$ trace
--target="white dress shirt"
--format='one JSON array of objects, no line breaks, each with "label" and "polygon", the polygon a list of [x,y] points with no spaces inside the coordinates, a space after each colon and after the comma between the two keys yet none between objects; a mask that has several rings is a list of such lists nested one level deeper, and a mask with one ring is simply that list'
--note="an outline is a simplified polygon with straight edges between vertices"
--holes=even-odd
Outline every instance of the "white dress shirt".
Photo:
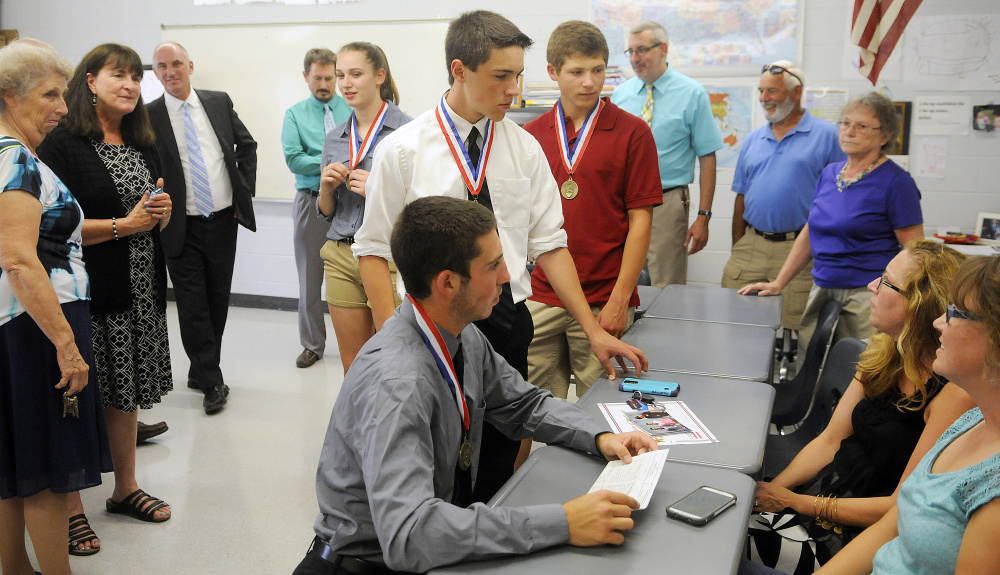
[{"label": "white dress shirt", "polygon": [[168,93],[164,93],[164,100],[175,138],[184,174],[186,194],[186,214],[191,215],[200,215],[195,205],[194,192],[192,187],[185,132],[185,123],[184,102],[188,103],[193,124],[197,134],[209,180],[215,211],[219,211],[232,205],[232,186],[225,163],[221,145],[204,108],[195,90],[191,90],[187,100],[179,100]]},{"label": "white dress shirt", "polygon": [[[486,177],[505,259],[511,278],[513,301],[520,302],[531,296],[530,275],[526,269],[526,263],[551,250],[567,246],[567,236],[563,228],[561,198],[543,151],[535,139],[512,121],[506,118],[494,126],[495,134],[486,170]],[[393,225],[405,204],[423,197],[440,195],[466,199],[469,192],[432,108],[391,134],[377,145],[366,187],[367,193],[363,225],[355,233],[354,257],[373,255],[391,261],[390,238]],[[463,143],[473,127],[445,105]],[[485,118],[475,126],[483,133]]]}]

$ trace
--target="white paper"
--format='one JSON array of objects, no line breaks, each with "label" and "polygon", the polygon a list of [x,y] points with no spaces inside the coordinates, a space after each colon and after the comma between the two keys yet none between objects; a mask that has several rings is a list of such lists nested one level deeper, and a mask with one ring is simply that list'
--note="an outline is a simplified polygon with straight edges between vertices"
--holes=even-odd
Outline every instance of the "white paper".
[{"label": "white paper", "polygon": [[904,78],[908,85],[915,89],[964,91],[981,90],[997,90],[1000,85],[1000,13],[988,14],[980,12],[974,14],[914,17],[907,26],[903,39],[905,48],[905,67]]},{"label": "white paper", "polygon": [[[682,444],[714,443],[719,441],[704,424],[687,406],[683,401],[668,401],[666,402],[657,402],[657,406],[662,408],[666,411],[679,423],[690,429],[691,433],[676,433],[654,437],[660,447]],[[617,433],[644,430],[634,424],[626,414],[634,412],[626,403],[601,403],[598,407],[612,428]]]},{"label": "white paper", "polygon": [[843,106],[848,102],[849,96],[849,91],[845,88],[806,88],[804,92],[804,100],[803,107],[808,110],[814,117],[834,123],[840,121],[840,113]]},{"label": "white paper", "polygon": [[971,96],[963,95],[937,95],[933,96],[917,96],[914,100],[914,113],[912,121],[912,134],[917,135],[941,135],[964,136],[969,135],[972,118],[972,109]]},{"label": "white paper", "polygon": [[948,149],[948,142],[947,138],[924,138],[917,141],[915,154],[911,151],[911,156],[915,155],[915,165],[916,169],[914,174],[921,177],[941,179],[945,177],[947,151]]},{"label": "white paper", "polygon": [[588,493],[592,493],[601,490],[608,490],[628,495],[636,499],[640,505],[639,509],[645,509],[648,505],[659,479],[668,453],[668,449],[660,449],[632,457],[631,463],[626,464],[621,461],[613,461],[609,462]]}]

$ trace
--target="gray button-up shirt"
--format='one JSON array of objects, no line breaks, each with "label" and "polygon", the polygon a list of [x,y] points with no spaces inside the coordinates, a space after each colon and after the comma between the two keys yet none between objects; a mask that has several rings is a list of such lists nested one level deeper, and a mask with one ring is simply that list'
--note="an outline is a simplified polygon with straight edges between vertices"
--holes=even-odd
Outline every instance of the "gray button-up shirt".
[{"label": "gray button-up shirt", "polygon": [[[560,504],[495,509],[478,502],[465,509],[451,504],[456,464],[462,437],[462,420],[450,390],[420,335],[412,305],[407,298],[381,331],[366,343],[348,373],[334,407],[320,459],[316,485],[320,513],[313,529],[337,552],[387,564],[391,569],[420,572],[459,561],[533,552],[569,541],[567,515]],[[464,357],[464,391],[470,414],[470,439],[474,446],[472,474],[475,481],[484,419],[515,440],[530,437],[584,451],[596,452],[595,437],[605,429],[576,405],[556,400],[551,394],[528,383],[490,347],[484,335],[471,324],[456,338],[441,330],[452,356],[461,340]]]},{"label": "gray button-up shirt", "polygon": [[[366,198],[349,190],[345,181],[333,191],[337,207],[332,215],[326,216],[319,212],[317,198],[317,212],[320,217],[331,223],[327,236],[331,240],[342,240],[353,236],[362,223]],[[323,146],[321,162],[321,169],[332,163],[340,162],[350,167],[350,146],[352,114],[351,118],[331,130],[326,136]],[[385,137],[412,119],[391,102],[387,102],[387,109],[383,124],[374,144],[356,168],[368,171],[371,167],[374,150]],[[359,131],[366,131],[366,127],[358,126]]]}]

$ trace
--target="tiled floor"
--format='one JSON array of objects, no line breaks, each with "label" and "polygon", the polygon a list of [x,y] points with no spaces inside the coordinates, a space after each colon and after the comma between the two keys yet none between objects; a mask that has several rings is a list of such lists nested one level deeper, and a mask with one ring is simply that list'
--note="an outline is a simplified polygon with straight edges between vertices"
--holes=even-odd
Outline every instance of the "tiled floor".
[{"label": "tiled floor", "polygon": [[173,303],[168,310],[175,389],[154,409],[139,414],[144,422],[168,421],[170,430],[137,450],[137,471],[140,487],[172,504],[173,516],[166,524],[152,524],[105,512],[105,501],[113,489],[113,475],[104,475],[105,484],[82,493],[91,524],[102,540],[102,551],[93,556],[70,558],[75,575],[290,574],[304,554],[313,534],[311,528],[317,512],[314,488],[316,465],[330,413],[343,378],[336,343],[330,332],[327,356],[309,369],[296,369],[294,361],[300,351],[295,313],[232,307],[224,341],[222,368],[232,390],[227,407],[215,416],[204,415],[201,393],[186,388],[187,359],[181,347]]}]

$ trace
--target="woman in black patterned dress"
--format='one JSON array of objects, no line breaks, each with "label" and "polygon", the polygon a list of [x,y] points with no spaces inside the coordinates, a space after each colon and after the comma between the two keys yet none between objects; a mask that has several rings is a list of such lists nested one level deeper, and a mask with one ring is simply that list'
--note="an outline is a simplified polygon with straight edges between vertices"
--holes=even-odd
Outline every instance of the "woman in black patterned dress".
[{"label": "woman in black patterned dress", "polygon": [[[149,409],[173,388],[165,311],[165,265],[157,245],[159,229],[168,224],[172,205],[166,192],[149,197],[154,188],[162,186],[159,163],[153,146],[155,137],[140,97],[141,59],[131,48],[115,44],[104,44],[93,49],[82,60],[69,83],[67,98],[69,113],[38,153],[66,184],[82,206],[86,217],[83,225],[84,257],[91,280],[91,306],[96,369],[102,392],[115,472],[115,490],[107,502],[108,512],[127,514],[144,521],[161,522],[170,518],[170,506],[140,490],[134,473],[138,409]],[[71,499],[70,553],[80,555],[96,553],[100,543],[84,516],[82,503],[78,497]]]}]

